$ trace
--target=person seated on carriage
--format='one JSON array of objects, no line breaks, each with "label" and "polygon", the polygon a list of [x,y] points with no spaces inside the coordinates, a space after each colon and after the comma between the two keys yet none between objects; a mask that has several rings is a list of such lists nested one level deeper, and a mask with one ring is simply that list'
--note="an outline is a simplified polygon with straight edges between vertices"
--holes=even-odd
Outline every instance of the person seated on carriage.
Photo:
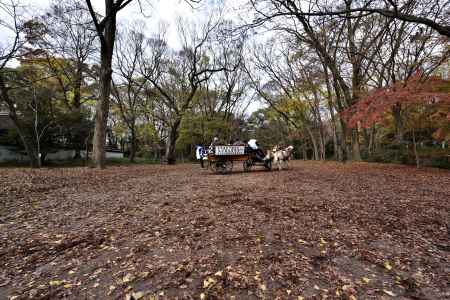
[{"label": "person seated on carriage", "polygon": [[246,146],[247,144],[241,140],[240,139],[236,139],[232,144],[234,146]]},{"label": "person seated on carriage", "polygon": [[212,152],[214,152],[214,147],[219,144],[219,139],[216,135],[216,137],[214,137],[212,142],[209,147],[209,151]]},{"label": "person seated on carriage", "polygon": [[260,147],[256,139],[250,139],[247,143],[250,148],[255,152],[257,159],[262,161],[265,160],[266,155],[265,154],[263,150]]}]

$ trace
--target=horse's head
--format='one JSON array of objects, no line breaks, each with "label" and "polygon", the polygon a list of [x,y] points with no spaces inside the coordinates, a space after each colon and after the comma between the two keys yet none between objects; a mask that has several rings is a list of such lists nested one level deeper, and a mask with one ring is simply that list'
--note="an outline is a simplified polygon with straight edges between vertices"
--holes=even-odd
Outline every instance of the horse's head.
[{"label": "horse's head", "polygon": [[285,153],[286,157],[291,157],[294,149],[295,148],[291,145],[289,146],[287,148],[286,147],[284,151],[286,154]]},{"label": "horse's head", "polygon": [[278,151],[279,150],[279,146],[278,145],[274,145],[276,146],[273,146],[272,151],[274,153]]}]

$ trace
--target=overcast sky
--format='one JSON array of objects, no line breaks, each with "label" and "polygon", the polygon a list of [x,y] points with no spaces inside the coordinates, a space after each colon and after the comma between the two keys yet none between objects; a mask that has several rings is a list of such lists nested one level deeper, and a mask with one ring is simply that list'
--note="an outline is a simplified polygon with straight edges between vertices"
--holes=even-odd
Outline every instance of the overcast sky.
[{"label": "overcast sky", "polygon": [[[200,4],[190,5],[185,0],[141,0],[142,8],[142,12],[137,0],[135,0],[118,13],[118,23],[132,23],[136,21],[142,21],[145,25],[146,32],[147,36],[157,32],[161,23],[167,25],[167,39],[168,43],[171,47],[178,48],[180,44],[176,26],[176,21],[179,17],[201,23],[202,19],[206,19],[213,11],[217,12],[221,7],[222,17],[229,19],[233,19],[236,23],[243,15],[243,6],[248,0],[202,0]],[[25,8],[27,16],[37,16],[43,14],[49,7],[53,0],[16,0]],[[96,12],[102,15],[104,14],[104,0],[91,0]],[[8,43],[8,32],[0,31],[0,47]],[[252,103],[248,110],[250,112],[260,108],[260,104]],[[5,20],[4,15],[0,10],[0,22]]]},{"label": "overcast sky", "polygon": [[[149,35],[157,31],[161,23],[169,25],[167,35],[169,45],[176,47],[179,45],[176,29],[176,20],[180,17],[193,20],[198,21],[210,14],[213,10],[217,10],[219,7],[224,6],[225,17],[230,18],[237,18],[240,8],[247,1],[243,0],[203,0],[200,4],[190,5],[185,0],[141,0],[142,8],[142,13],[139,5],[139,1],[135,0],[125,8],[118,13],[118,22],[131,23],[138,20],[142,20],[146,25]],[[19,0],[19,3],[26,7],[27,15],[38,15],[46,10],[49,6],[52,0]],[[104,15],[104,0],[92,0],[92,3],[97,13]],[[0,38],[4,38],[5,33],[0,31]],[[0,18],[2,16],[0,11]]]}]

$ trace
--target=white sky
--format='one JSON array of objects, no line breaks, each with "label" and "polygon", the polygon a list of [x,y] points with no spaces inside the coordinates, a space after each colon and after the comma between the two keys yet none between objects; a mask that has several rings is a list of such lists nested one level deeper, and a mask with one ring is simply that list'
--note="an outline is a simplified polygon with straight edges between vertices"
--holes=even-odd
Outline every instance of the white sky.
[{"label": "white sky", "polygon": [[[176,26],[176,21],[179,17],[201,23],[202,19],[206,19],[215,9],[216,13],[220,7],[223,7],[223,14],[224,18],[231,19],[238,21],[241,15],[242,9],[247,0],[202,0],[200,4],[193,4],[194,8],[183,0],[141,0],[142,8],[142,13],[137,0],[135,0],[118,13],[118,23],[132,23],[136,21],[141,21],[145,24],[147,36],[157,32],[161,23],[167,25],[167,41],[170,46],[174,48],[178,48],[180,44]],[[26,16],[37,16],[43,14],[48,8],[52,0],[14,0],[19,2],[24,7]],[[105,0],[92,0],[92,3],[97,13],[104,15],[104,6]],[[262,105],[256,102],[252,102],[246,111],[249,113],[260,108]],[[7,43],[8,36],[8,32],[0,32],[0,44]],[[0,18],[4,19],[1,10],[0,12]]]},{"label": "white sky", "polygon": [[[157,32],[160,23],[168,25],[167,39],[170,46],[175,47],[179,46],[178,35],[176,29],[176,20],[180,17],[196,21],[200,21],[208,16],[212,10],[217,9],[223,2],[225,7],[225,17],[237,17],[238,10],[247,0],[202,0],[200,4],[193,4],[194,8],[183,0],[140,0],[142,7],[142,13],[139,5],[139,1],[135,0],[118,13],[118,22],[131,23],[138,20],[142,20],[146,25],[149,34]],[[26,7],[27,14],[34,15],[38,15],[46,10],[49,6],[52,0],[18,0],[20,4]],[[105,0],[91,0],[96,12],[102,15],[104,14],[104,6]],[[5,34],[0,32],[0,38]]]}]

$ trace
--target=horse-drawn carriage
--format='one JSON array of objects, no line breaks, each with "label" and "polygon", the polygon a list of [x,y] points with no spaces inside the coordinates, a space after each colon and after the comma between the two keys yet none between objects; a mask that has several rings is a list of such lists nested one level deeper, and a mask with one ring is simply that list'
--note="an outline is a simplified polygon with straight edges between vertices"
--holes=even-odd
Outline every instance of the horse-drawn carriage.
[{"label": "horse-drawn carriage", "polygon": [[205,160],[207,164],[206,167],[217,173],[228,173],[232,171],[234,162],[242,162],[243,170],[247,172],[251,170],[253,166],[259,165],[270,171],[272,168],[272,158],[266,158],[262,152],[247,146],[223,145],[218,145],[209,148],[211,149],[200,149],[200,157],[203,167]]}]

